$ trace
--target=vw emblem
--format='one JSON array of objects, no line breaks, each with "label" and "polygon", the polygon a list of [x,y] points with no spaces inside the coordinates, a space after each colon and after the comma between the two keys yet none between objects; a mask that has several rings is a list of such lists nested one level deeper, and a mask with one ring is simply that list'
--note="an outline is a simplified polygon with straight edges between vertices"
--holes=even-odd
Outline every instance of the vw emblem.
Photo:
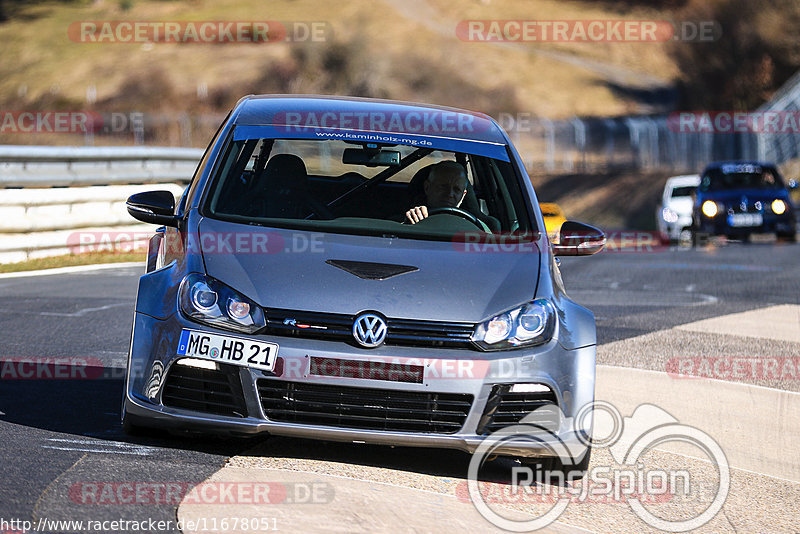
[{"label": "vw emblem", "polygon": [[355,318],[353,329],[353,334],[355,339],[361,346],[369,348],[374,348],[382,344],[385,339],[387,332],[386,322],[380,316],[369,313],[364,313]]}]

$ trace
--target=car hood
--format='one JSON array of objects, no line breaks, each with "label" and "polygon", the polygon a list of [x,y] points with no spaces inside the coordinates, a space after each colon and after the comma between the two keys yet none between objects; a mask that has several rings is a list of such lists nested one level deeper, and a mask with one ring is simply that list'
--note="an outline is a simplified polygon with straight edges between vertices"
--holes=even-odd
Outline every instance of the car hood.
[{"label": "car hood", "polygon": [[[383,238],[257,227],[203,218],[198,225],[198,235],[207,274],[234,288],[264,307],[344,314],[355,314],[364,310],[376,311],[388,317],[439,321],[478,322],[535,297],[541,256],[537,243],[528,243],[523,251],[508,252],[499,247],[482,252],[464,251],[464,245],[449,242]],[[391,266],[408,266],[416,269],[382,279],[362,278],[376,270],[383,276],[401,268]],[[373,265],[358,265],[359,276],[328,262],[362,262]],[[230,253],[239,239],[238,252]]]}]

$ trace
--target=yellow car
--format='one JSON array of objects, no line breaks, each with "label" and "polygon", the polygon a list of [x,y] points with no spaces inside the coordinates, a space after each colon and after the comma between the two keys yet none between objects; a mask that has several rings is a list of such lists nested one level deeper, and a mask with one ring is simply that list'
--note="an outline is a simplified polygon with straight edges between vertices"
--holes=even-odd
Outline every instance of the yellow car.
[{"label": "yellow car", "polygon": [[547,233],[551,241],[557,242],[561,226],[566,220],[564,213],[558,204],[554,203],[540,203],[539,205],[543,216]]}]

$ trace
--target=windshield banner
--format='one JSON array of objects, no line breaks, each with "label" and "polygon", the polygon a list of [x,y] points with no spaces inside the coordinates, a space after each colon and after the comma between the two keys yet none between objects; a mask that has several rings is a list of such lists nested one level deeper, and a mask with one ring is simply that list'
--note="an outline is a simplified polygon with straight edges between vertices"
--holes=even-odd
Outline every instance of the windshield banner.
[{"label": "windshield banner", "polygon": [[338,140],[348,142],[368,142],[393,145],[407,145],[422,148],[468,153],[492,158],[508,162],[509,158],[508,152],[504,144],[485,141],[464,139],[440,136],[422,135],[405,132],[387,132],[303,126],[298,125],[289,127],[283,123],[279,125],[243,125],[237,126],[234,132],[234,140],[259,139],[269,138],[280,139],[301,139]]}]

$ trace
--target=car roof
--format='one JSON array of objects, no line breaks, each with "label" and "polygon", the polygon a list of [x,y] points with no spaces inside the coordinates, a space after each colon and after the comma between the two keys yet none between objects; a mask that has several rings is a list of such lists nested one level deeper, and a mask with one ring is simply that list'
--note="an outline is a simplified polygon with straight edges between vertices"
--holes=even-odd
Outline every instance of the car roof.
[{"label": "car roof", "polygon": [[[507,144],[507,139],[502,129],[492,118],[482,113],[442,106],[387,100],[325,95],[248,95],[239,101],[233,113],[232,120],[235,125],[281,125],[286,123],[286,112],[321,115],[327,113],[365,114],[382,114],[388,118],[394,115],[402,118],[414,113],[422,117],[432,119],[434,123],[445,118],[455,126],[444,132],[431,131],[414,131],[403,128],[402,119],[399,124],[401,128],[390,130],[395,133],[412,133],[433,137],[446,137],[467,140]],[[424,119],[418,119],[415,124],[424,124]],[[367,128],[359,131],[372,131]]]},{"label": "car roof", "polygon": [[773,170],[778,170],[775,164],[771,162],[752,160],[727,160],[725,161],[716,161],[708,164],[704,171],[704,173],[710,170],[720,169],[724,165],[751,165],[769,168]]},{"label": "car roof", "polygon": [[665,187],[672,187],[670,188],[685,186],[695,186],[699,185],[700,181],[700,176],[696,174],[692,175],[686,175],[676,176],[668,178],[666,182]]}]

